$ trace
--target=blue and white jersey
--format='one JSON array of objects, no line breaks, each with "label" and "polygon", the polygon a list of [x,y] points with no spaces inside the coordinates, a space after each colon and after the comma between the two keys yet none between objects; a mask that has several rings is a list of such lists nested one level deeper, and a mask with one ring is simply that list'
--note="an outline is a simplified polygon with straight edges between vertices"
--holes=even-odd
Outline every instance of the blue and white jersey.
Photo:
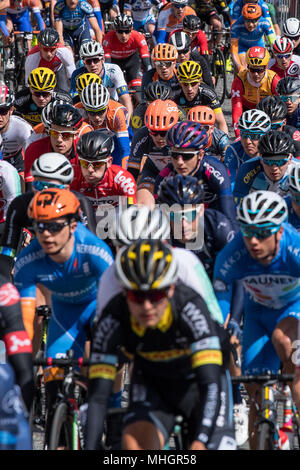
[{"label": "blue and white jersey", "polygon": [[52,294],[53,299],[66,303],[85,303],[96,298],[97,293],[98,283],[104,271],[112,264],[113,260],[112,252],[106,243],[100,239],[86,228],[79,222],[74,234],[75,240],[73,252],[69,259],[63,265],[52,260],[42,249],[37,239],[35,239],[25,248],[20,252],[15,265],[15,284],[20,293],[21,297],[35,298],[36,288],[37,283],[41,284],[48,288]]},{"label": "blue and white jersey", "polygon": [[[232,8],[232,15],[231,15],[233,20],[236,20],[240,18],[242,14],[242,10],[244,5],[244,1],[242,0],[235,0],[235,1]],[[259,0],[258,3],[262,10],[262,17],[265,18],[270,21],[271,25],[272,24],[269,10],[267,3],[263,0]]]},{"label": "blue and white jersey", "polygon": [[80,0],[75,10],[71,11],[67,5],[66,6],[65,0],[61,0],[56,3],[54,10],[54,17],[55,21],[62,21],[64,29],[71,30],[75,30],[79,27],[83,25],[88,18],[95,17],[94,11],[92,6],[85,0]]},{"label": "blue and white jersey", "polygon": [[235,280],[242,280],[246,294],[246,303],[253,302],[269,309],[272,311],[283,308],[295,302],[300,299],[300,234],[288,223],[283,224],[284,230],[279,243],[279,252],[267,267],[252,258],[245,245],[241,231],[235,237],[218,255],[215,263],[214,274],[214,286],[215,292],[225,319],[230,311],[230,306],[231,298],[230,287]]},{"label": "blue and white jersey", "polygon": [[241,17],[231,26],[231,39],[238,39],[239,54],[245,52],[251,47],[256,46],[265,47],[264,35],[267,39],[269,36],[273,37],[274,33],[271,24],[267,19],[261,18],[260,19],[254,31],[250,32],[245,28],[243,17]]},{"label": "blue and white jersey", "polygon": [[245,151],[240,140],[237,140],[228,146],[225,153],[224,163],[228,170],[230,174],[230,179],[233,191],[236,178],[237,172],[242,164],[246,161],[252,159]]},{"label": "blue and white jersey", "polygon": [[132,16],[134,21],[142,21],[150,14],[152,14],[152,10],[154,5],[156,5],[161,2],[154,0],[127,0],[124,5],[124,10],[128,10],[132,12]]}]

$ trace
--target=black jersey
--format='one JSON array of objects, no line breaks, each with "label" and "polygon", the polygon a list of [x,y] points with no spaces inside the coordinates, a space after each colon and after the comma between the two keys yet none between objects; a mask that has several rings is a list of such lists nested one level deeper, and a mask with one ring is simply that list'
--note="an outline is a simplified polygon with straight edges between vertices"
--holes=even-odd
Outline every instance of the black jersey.
[{"label": "black jersey", "polygon": [[192,108],[196,106],[207,106],[214,110],[221,110],[221,105],[215,90],[204,83],[199,84],[199,91],[195,97],[192,101],[188,101],[185,96],[182,90],[178,96],[174,100],[178,106],[181,106],[187,113]]}]

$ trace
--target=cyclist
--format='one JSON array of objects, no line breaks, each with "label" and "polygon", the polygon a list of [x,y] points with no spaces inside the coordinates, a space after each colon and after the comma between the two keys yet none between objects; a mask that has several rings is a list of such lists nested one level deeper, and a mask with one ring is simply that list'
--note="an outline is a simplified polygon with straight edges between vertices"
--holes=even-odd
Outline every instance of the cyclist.
[{"label": "cyclist", "polygon": [[241,71],[232,82],[232,96],[231,100],[232,106],[232,121],[236,137],[238,137],[239,133],[237,126],[238,120],[244,111],[255,108],[259,101],[266,96],[270,96],[277,94],[276,87],[280,79],[280,78],[275,72],[268,69],[267,68],[270,56],[268,50],[263,47],[251,47],[246,54],[246,61],[248,69]]},{"label": "cyclist", "polygon": [[295,151],[293,155],[295,158],[300,159],[300,132],[294,127],[286,124],[287,120],[286,119],[288,111],[286,103],[281,100],[280,96],[274,95],[276,96],[268,96],[264,98],[258,103],[257,108],[266,113],[270,117],[271,123],[271,129],[282,131],[289,135],[293,140]]},{"label": "cyclist", "polygon": [[276,130],[270,130],[260,138],[258,146],[260,157],[252,158],[241,165],[238,172],[233,192],[236,204],[239,204],[242,199],[250,192],[258,190],[267,190],[275,192],[284,197],[288,196],[287,180],[293,158],[294,149],[293,142],[289,135]]},{"label": "cyclist", "polygon": [[[5,84],[0,84],[0,130],[1,142],[2,158],[14,167],[20,175],[22,179],[22,185],[23,187],[24,171],[23,150],[32,132],[32,128],[25,120],[18,116],[13,115],[14,109],[14,95]],[[10,175],[10,179],[15,172],[9,171]],[[16,175],[12,178],[16,179]]]},{"label": "cyclist", "polygon": [[[242,374],[261,374],[265,372],[278,373],[281,361],[283,373],[292,373],[294,369],[291,359],[293,342],[297,337],[297,325],[299,318],[299,276],[300,272],[299,259],[297,255],[300,239],[294,228],[285,222],[288,216],[287,205],[282,197],[270,190],[260,190],[247,195],[238,207],[237,216],[241,231],[217,256],[214,274],[214,288],[225,318],[230,308],[230,295],[229,288],[235,280],[242,280],[246,292],[243,337]],[[255,449],[256,428],[253,423],[257,418],[256,403],[258,401],[260,385],[247,385],[250,401],[249,436],[251,449]],[[299,407],[299,387],[293,387],[296,406]]]},{"label": "cyclist", "polygon": [[118,165],[122,165],[123,169],[126,166],[130,151],[130,145],[127,118],[127,111],[125,107],[119,103],[111,99],[107,88],[97,83],[91,83],[86,87],[84,88],[80,96],[82,104],[88,115],[88,121],[94,130],[99,129],[105,129],[113,138],[115,146],[112,155],[114,164]]},{"label": "cyclist", "polygon": [[294,50],[294,54],[300,55],[300,20],[297,18],[291,17],[293,18],[288,18],[283,24],[282,31],[283,29],[283,35],[293,41]]},{"label": "cyclist", "polygon": [[[102,432],[107,407],[106,402],[112,386],[118,359],[115,348],[121,344],[134,356],[134,367],[131,379],[131,387],[129,411],[124,420],[123,439],[123,448],[128,450],[149,449],[162,449],[174,427],[175,413],[183,414],[189,423],[190,439],[191,450],[227,448],[236,449],[234,434],[227,420],[227,413],[231,412],[230,406],[227,400],[226,385],[224,389],[224,421],[216,425],[220,404],[219,399],[223,384],[227,383],[226,376],[227,361],[224,348],[224,363],[220,345],[212,355],[212,350],[193,348],[191,357],[184,352],[179,340],[184,335],[187,341],[187,347],[213,335],[220,338],[223,331],[217,324],[213,322],[202,298],[186,285],[178,283],[175,288],[178,268],[170,246],[158,241],[146,240],[120,249],[116,259],[116,271],[120,284],[126,291],[115,296],[104,310],[95,328],[91,359],[101,358],[98,365],[90,368],[90,385],[88,414],[87,449],[95,449]],[[205,333],[202,327],[197,333],[195,319],[191,314],[192,307],[200,314],[206,326]],[[105,345],[102,340],[104,324],[112,322],[117,326],[106,335]],[[188,393],[189,398],[183,402],[182,393],[186,396],[188,385],[197,384],[194,397]],[[198,404],[197,396],[205,400],[204,408]],[[206,419],[205,407],[209,405],[210,419]],[[197,425],[192,426],[190,419],[193,415],[193,424],[197,416]],[[227,446],[223,447],[221,442],[225,435]],[[170,344],[176,344],[176,353],[172,350]],[[115,359],[108,364],[109,355]],[[207,360],[203,363],[204,350]],[[104,374],[104,369],[110,372]],[[129,258],[133,259],[129,265]]]},{"label": "cyclist", "polygon": [[[31,23],[30,14],[32,12],[37,22],[38,28],[39,30],[43,30],[45,26],[41,13],[41,2],[38,0],[10,0],[6,8],[3,4],[4,8],[1,10],[0,23],[0,28],[2,33],[10,45],[11,41],[10,37],[13,35],[14,26],[17,31],[28,32],[32,32],[32,27]],[[28,45],[30,46],[31,42],[30,39]]]},{"label": "cyclist", "polygon": [[102,41],[102,33],[99,26],[92,7],[86,0],[59,0],[54,7],[54,25],[59,34],[61,43],[70,47],[75,54],[79,51],[81,44],[91,40],[90,28],[94,31],[96,40],[101,43]]},{"label": "cyclist", "polygon": [[216,116],[213,110],[207,106],[195,106],[188,111],[187,120],[200,123],[205,127],[208,137],[208,142],[207,147],[205,150],[205,155],[210,155],[224,161],[225,153],[227,148],[230,144],[230,141],[228,135],[219,129],[215,127]]},{"label": "cyclist", "polygon": [[77,76],[87,72],[98,75],[101,79],[101,84],[107,88],[113,100],[118,101],[126,107],[130,117],[132,113],[132,103],[131,98],[128,92],[127,84],[122,71],[117,64],[104,63],[104,51],[102,45],[95,41],[90,41],[83,44],[80,49],[80,57],[84,64],[85,65],[75,70],[71,78],[71,93],[76,92],[76,80]]},{"label": "cyclist", "polygon": [[288,182],[290,199],[290,200],[287,199],[286,201],[288,205],[289,213],[288,222],[296,228],[299,233],[300,229],[300,196],[299,198],[300,190],[300,166],[298,162],[295,162],[291,164],[290,174],[289,172]]},{"label": "cyclist", "polygon": [[159,173],[167,164],[170,160],[169,153],[169,148],[166,141],[168,131],[177,123],[179,116],[177,105],[171,100],[154,100],[148,107],[145,116],[145,127],[142,127],[135,135],[132,142],[130,157],[128,163],[128,169],[137,180],[138,185],[137,190],[137,202],[140,204],[151,205],[153,201],[153,197],[155,180]]},{"label": "cyclist", "polygon": [[59,34],[53,27],[48,27],[39,33],[37,40],[38,44],[30,50],[26,58],[25,65],[25,83],[28,83],[28,78],[31,71],[39,67],[46,67],[52,70],[56,74],[57,88],[62,90],[69,91],[70,87],[70,81],[72,74],[75,69],[75,64],[73,55],[69,48],[62,46],[59,42]]},{"label": "cyclist", "polygon": [[173,93],[172,97],[175,101],[175,97],[179,95],[181,88],[177,78],[176,67],[176,61],[178,57],[178,53],[176,49],[172,44],[157,44],[152,51],[151,57],[153,64],[153,68],[147,72],[143,75],[142,84],[142,99],[144,98],[143,91],[147,85],[153,81],[157,81],[168,84],[171,88]]},{"label": "cyclist", "polygon": [[[51,293],[51,302],[52,312],[48,328],[46,351],[46,356],[57,357],[73,349],[75,359],[83,355],[87,332],[91,325],[95,314],[97,289],[98,283],[104,271],[112,262],[112,255],[108,246],[79,222],[80,206],[79,201],[73,193],[66,189],[51,188],[38,192],[33,198],[28,209],[28,216],[32,219],[36,237],[31,243],[19,253],[15,266],[15,284],[20,292],[23,318],[29,337],[33,337],[33,322],[35,311],[36,283],[48,288]],[[46,431],[50,428],[53,411],[51,404],[55,401],[62,370],[48,368],[44,371],[46,389],[49,404]]]},{"label": "cyclist", "polygon": [[124,4],[124,13],[130,16],[131,15],[133,19],[133,28],[137,31],[143,31],[147,32],[152,35],[155,31],[156,21],[153,10],[153,7],[159,8],[163,5],[164,1],[156,0],[148,0],[144,1],[138,0],[127,0]]},{"label": "cyclist", "polygon": [[155,182],[155,193],[157,193],[160,184],[165,177],[177,174],[185,176],[193,176],[198,179],[202,179],[205,186],[206,200],[210,207],[221,212],[235,225],[235,209],[228,172],[223,163],[211,156],[205,156],[205,149],[208,143],[208,137],[205,129],[201,124],[189,121],[183,121],[172,127],[168,133],[167,140],[170,150],[171,162],[166,168],[161,171]]},{"label": "cyclist", "polygon": [[[51,123],[48,130],[49,135],[30,144],[26,149],[24,158],[25,162],[25,183],[31,183],[33,180],[31,173],[31,168],[34,161],[44,153],[55,152],[62,154],[67,157],[70,162],[74,165],[78,164],[78,158],[76,154],[76,143],[78,139],[78,129],[80,126],[82,121],[82,117],[79,111],[71,105],[67,104],[60,104],[58,103],[52,107],[51,114],[48,118]],[[30,189],[30,185],[26,186]]]},{"label": "cyclist", "polygon": [[16,168],[11,164],[7,161],[0,160],[0,224],[0,238],[3,232],[8,208],[10,204],[17,196],[21,194],[21,181],[20,176]]},{"label": "cyclist", "polygon": [[231,53],[233,62],[239,73],[246,69],[249,64],[245,58],[247,51],[251,48],[255,47],[255,48],[259,47],[264,48],[265,44],[263,37],[266,36],[271,47],[275,39],[275,34],[269,21],[262,18],[262,11],[259,5],[248,3],[243,7],[242,16],[231,26]]},{"label": "cyclist", "polygon": [[244,112],[238,122],[238,128],[240,135],[240,139],[234,142],[228,146],[225,155],[224,163],[230,174],[231,185],[233,191],[236,180],[237,173],[243,163],[255,157],[259,157],[259,151],[258,146],[260,138],[271,129],[271,120],[268,114],[260,109],[253,109]]},{"label": "cyclist", "polygon": [[227,134],[229,133],[226,121],[217,95],[214,89],[202,82],[202,71],[201,67],[197,62],[191,61],[186,61],[178,65],[177,74],[178,80],[182,89],[178,97],[173,100],[187,112],[192,108],[199,105],[207,106],[214,110],[216,117],[216,125],[219,129]]},{"label": "cyclist", "polygon": [[286,115],[287,124],[292,126],[300,130],[300,79],[289,77],[283,77],[278,83],[276,90],[282,101],[286,102],[287,108],[287,117]]},{"label": "cyclist", "polygon": [[123,14],[124,15],[118,15],[114,20],[114,31],[110,31],[106,33],[103,39],[103,46],[105,54],[105,60],[117,64],[123,70],[129,90],[131,88],[135,89],[141,86],[142,80],[142,69],[145,72],[151,68],[150,57],[148,46],[143,34],[133,30],[133,21],[131,16]]},{"label": "cyclist", "polygon": [[182,31],[189,35],[191,39],[191,46],[192,50],[195,49],[199,51],[201,55],[208,56],[208,51],[207,38],[205,32],[201,30],[201,19],[194,15],[186,15],[183,20]]},{"label": "cyclist", "polygon": [[155,35],[158,44],[161,43],[168,43],[169,34],[175,29],[181,29],[182,27],[183,20],[186,15],[193,15],[197,16],[195,10],[187,5],[189,4],[188,0],[171,0],[169,4],[168,2],[160,11],[157,18],[156,29]]},{"label": "cyclist", "polygon": [[[257,4],[261,8],[262,12],[262,16],[263,18],[268,20],[274,28],[274,24],[271,17],[271,14],[269,6],[270,4],[266,2],[263,0],[256,0],[249,2],[246,0],[236,0],[234,3],[232,11],[232,20],[235,21],[239,19],[241,17],[243,8],[245,4],[249,3],[253,4]],[[276,34],[278,33],[275,30]]]},{"label": "cyclist", "polygon": [[97,216],[99,216],[97,209],[105,210],[105,206],[111,206],[107,208],[118,207],[121,195],[128,199],[128,204],[135,204],[136,200],[136,184],[134,179],[130,173],[118,165],[113,164],[112,152],[113,148],[113,139],[108,133],[100,130],[96,130],[84,135],[79,139],[76,148],[79,160],[80,168],[80,172],[75,173],[75,178],[71,184],[71,188],[85,195],[92,203]]},{"label": "cyclist", "polygon": [[204,82],[208,85],[213,88],[214,86],[212,79],[211,70],[210,66],[207,60],[196,50],[192,51],[191,46],[191,40],[190,36],[186,33],[182,31],[175,31],[170,35],[169,39],[169,43],[173,45],[177,49],[178,55],[177,64],[191,60],[199,63],[201,67],[202,71],[202,77]]},{"label": "cyclist", "polygon": [[276,39],[273,44],[273,52],[274,58],[270,60],[268,67],[272,70],[276,72],[281,78],[288,76],[300,78],[300,57],[293,54],[293,42],[289,39],[283,36]]},{"label": "cyclist", "polygon": [[16,114],[20,116],[33,126],[41,123],[41,113],[43,108],[52,100],[61,99],[70,101],[70,94],[62,90],[60,91],[53,91],[56,87],[56,79],[55,74],[51,69],[44,67],[39,67],[31,71],[28,78],[28,85],[30,86],[23,89],[16,93],[14,105]]}]

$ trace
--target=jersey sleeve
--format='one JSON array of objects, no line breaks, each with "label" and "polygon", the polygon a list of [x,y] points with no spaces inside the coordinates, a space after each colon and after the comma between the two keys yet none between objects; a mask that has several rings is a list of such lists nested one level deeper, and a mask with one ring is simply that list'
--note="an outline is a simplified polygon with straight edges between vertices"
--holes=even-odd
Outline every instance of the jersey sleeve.
[{"label": "jersey sleeve", "polygon": [[231,90],[232,98],[231,96],[232,112],[232,122],[234,130],[236,137],[240,136],[239,135],[239,129],[237,128],[237,124],[239,119],[243,112],[243,106],[242,97],[244,93],[244,86],[242,80],[237,76],[233,81]]},{"label": "jersey sleeve", "polygon": [[148,58],[150,58],[150,55],[147,43],[144,36],[140,33],[136,31],[135,30],[136,35],[135,36],[136,43],[141,59]]},{"label": "jersey sleeve", "polygon": [[262,169],[259,158],[255,158],[250,160],[243,163],[240,167],[237,174],[233,192],[234,201],[237,206],[241,201],[249,192],[256,175],[262,171]]}]

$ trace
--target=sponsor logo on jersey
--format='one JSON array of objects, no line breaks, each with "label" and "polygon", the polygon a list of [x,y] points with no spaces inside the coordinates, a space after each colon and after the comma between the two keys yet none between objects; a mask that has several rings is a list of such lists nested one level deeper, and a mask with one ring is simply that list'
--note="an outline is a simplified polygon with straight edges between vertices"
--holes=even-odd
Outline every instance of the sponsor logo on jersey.
[{"label": "sponsor logo on jersey", "polygon": [[135,195],[135,183],[131,177],[126,177],[121,169],[115,177],[114,180],[123,190],[125,194],[126,193],[130,195]]},{"label": "sponsor logo on jersey", "polygon": [[26,331],[14,331],[16,332],[9,333],[4,336],[4,340],[6,347],[7,353],[8,355],[12,355],[22,353],[31,353],[32,351],[32,347],[31,342]]},{"label": "sponsor logo on jersey", "polygon": [[11,283],[7,283],[0,287],[0,305],[1,307],[14,305],[15,304],[19,301],[20,297],[20,295],[17,289]]},{"label": "sponsor logo on jersey", "polygon": [[190,326],[195,335],[196,336],[200,337],[205,334],[209,334],[210,330],[207,321],[205,317],[201,312],[199,308],[192,302],[188,302],[188,304],[183,308],[182,314],[185,319]]}]

